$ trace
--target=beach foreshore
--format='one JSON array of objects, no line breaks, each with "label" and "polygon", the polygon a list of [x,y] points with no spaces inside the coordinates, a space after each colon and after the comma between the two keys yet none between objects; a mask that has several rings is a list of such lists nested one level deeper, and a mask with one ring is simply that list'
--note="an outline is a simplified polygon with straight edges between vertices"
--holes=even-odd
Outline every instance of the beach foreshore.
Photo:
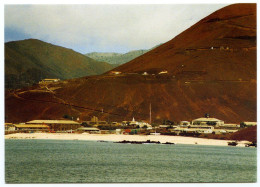
[{"label": "beach foreshore", "polygon": [[[149,140],[154,141],[159,141],[163,143],[169,142],[177,144],[190,144],[207,145],[224,146],[228,146],[228,142],[230,142],[233,140],[225,140],[209,139],[201,138],[189,137],[177,136],[155,135],[127,135],[105,134],[88,134],[82,133],[84,134],[64,133],[17,133],[15,134],[11,134],[5,135],[5,139],[41,139],[62,140],[75,140],[104,141],[113,141],[113,142],[126,140],[129,141],[145,141]],[[242,146],[244,147],[246,142],[244,141],[240,141],[237,146]]]}]

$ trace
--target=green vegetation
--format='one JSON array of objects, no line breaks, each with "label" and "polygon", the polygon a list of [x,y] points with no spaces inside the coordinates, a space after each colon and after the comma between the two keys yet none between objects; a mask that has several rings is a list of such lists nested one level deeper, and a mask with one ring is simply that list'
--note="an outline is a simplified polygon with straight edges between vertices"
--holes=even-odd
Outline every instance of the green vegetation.
[{"label": "green vegetation", "polygon": [[101,74],[112,69],[113,66],[105,62],[100,62],[92,59],[74,51],[73,50],[57,46],[38,40],[34,39],[30,39],[28,40],[9,42],[5,43],[5,88],[19,88],[32,85],[32,84],[37,83],[42,79],[47,78],[51,78],[68,79],[82,77],[84,76]]},{"label": "green vegetation", "polygon": [[137,50],[131,51],[127,53],[123,54],[119,53],[100,53],[96,52],[84,54],[87,56],[94,59],[99,61],[103,61],[108,63],[114,65],[115,68],[118,65],[120,65],[130,61],[138,57],[155,48],[159,46],[159,45],[156,46],[150,49],[146,50]]},{"label": "green vegetation", "polygon": [[119,64],[117,65],[123,64],[130,61],[135,58],[142,55],[148,51],[149,50],[137,50],[135,51],[131,51],[127,53],[123,54],[117,53],[99,53],[95,52],[86,54],[86,56],[87,56],[96,60],[101,61],[107,62],[111,64]]}]

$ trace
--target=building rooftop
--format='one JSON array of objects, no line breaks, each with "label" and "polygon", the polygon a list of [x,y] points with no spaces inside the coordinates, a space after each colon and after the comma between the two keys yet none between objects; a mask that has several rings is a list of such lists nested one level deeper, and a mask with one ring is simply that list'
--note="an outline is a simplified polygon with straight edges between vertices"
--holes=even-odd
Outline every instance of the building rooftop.
[{"label": "building rooftop", "polygon": [[25,123],[27,124],[80,124],[80,123],[70,120],[33,120],[31,121]]},{"label": "building rooftop", "polygon": [[257,125],[257,122],[242,122],[246,125]]},{"label": "building rooftop", "polygon": [[49,81],[59,80],[61,79],[57,79],[45,78],[47,79],[42,79],[46,81],[46,80]]},{"label": "building rooftop", "polygon": [[99,129],[98,128],[88,127],[81,127],[77,129],[80,130],[86,130],[95,131],[99,131]]},{"label": "building rooftop", "polygon": [[193,120],[194,121],[223,121],[215,118],[198,118]]},{"label": "building rooftop", "polygon": [[29,125],[23,124],[21,125],[19,124],[13,126],[16,126],[14,127],[23,128],[29,128],[33,127],[36,128],[34,127],[39,128],[48,128],[48,125],[31,125],[27,124]]}]

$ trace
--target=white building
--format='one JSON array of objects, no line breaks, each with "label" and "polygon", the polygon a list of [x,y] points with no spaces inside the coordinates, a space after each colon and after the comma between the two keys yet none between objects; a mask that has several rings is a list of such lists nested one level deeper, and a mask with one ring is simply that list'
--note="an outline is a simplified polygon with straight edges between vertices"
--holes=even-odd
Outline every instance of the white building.
[{"label": "white building", "polygon": [[160,74],[167,74],[169,72],[165,70],[160,72],[158,73]]},{"label": "white building", "polygon": [[243,122],[246,127],[252,126],[256,126],[257,124],[257,122]]},{"label": "white building", "polygon": [[48,78],[44,79],[39,82],[40,84],[47,83],[53,83],[58,82],[61,80],[59,79],[51,79]]},{"label": "white building", "polygon": [[190,125],[190,122],[188,121],[180,121],[180,126],[186,126]]},{"label": "white building", "polygon": [[133,116],[132,122],[131,120],[130,125],[136,125],[137,127],[137,125],[141,128],[145,127],[146,125],[146,127],[151,129],[152,127],[150,124],[143,121],[140,122],[136,121],[135,120]]},{"label": "white building", "polygon": [[224,121],[214,118],[200,118],[192,120],[192,125],[210,125],[219,126],[224,125]]}]

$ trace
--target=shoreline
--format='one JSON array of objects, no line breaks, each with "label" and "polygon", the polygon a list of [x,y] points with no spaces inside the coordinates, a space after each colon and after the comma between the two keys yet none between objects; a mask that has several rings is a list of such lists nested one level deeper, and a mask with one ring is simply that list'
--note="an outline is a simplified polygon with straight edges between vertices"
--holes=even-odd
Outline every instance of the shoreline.
[{"label": "shoreline", "polygon": [[[39,139],[62,140],[81,140],[104,141],[114,141],[114,142],[126,140],[127,141],[148,141],[146,140],[155,141],[159,141],[162,143],[170,142],[171,143],[178,144],[201,145],[224,146],[228,146],[228,142],[230,142],[233,140],[225,140],[211,139],[192,137],[177,136],[157,135],[127,135],[105,134],[80,134],[58,133],[17,133],[15,134],[11,134],[5,135],[5,139]],[[241,147],[245,147],[245,145],[246,141],[238,141],[238,145],[237,146]]]}]

